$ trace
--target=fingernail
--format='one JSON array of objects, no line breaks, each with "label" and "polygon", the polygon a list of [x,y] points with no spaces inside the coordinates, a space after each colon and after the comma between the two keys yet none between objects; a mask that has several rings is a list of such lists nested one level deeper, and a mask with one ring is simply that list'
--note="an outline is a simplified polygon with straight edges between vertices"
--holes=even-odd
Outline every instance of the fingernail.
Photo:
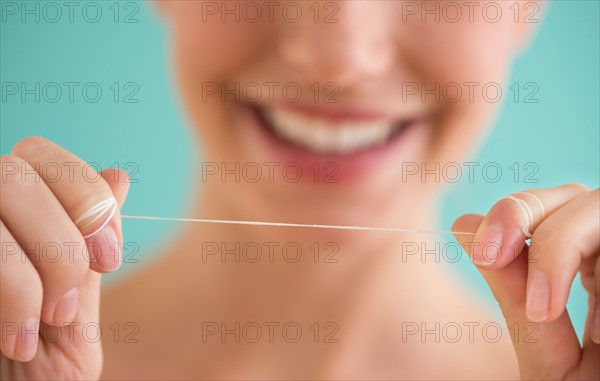
[{"label": "fingernail", "polygon": [[597,294],[595,298],[595,304],[592,319],[591,337],[594,343],[600,344],[600,294]]},{"label": "fingernail", "polygon": [[503,237],[503,230],[501,226],[497,225],[491,225],[486,227],[480,235],[475,237],[474,240],[478,243],[477,250],[475,250],[473,260],[476,265],[483,266],[488,266],[497,262],[500,257]]},{"label": "fingernail", "polygon": [[547,319],[550,307],[550,286],[544,273],[538,270],[533,269],[530,274],[527,287],[526,308],[526,313],[529,320],[536,322],[541,322]]},{"label": "fingernail", "polygon": [[121,264],[121,252],[118,237],[114,229],[110,224],[108,224],[100,230],[96,235],[90,238],[95,244],[93,249],[95,253],[95,259],[98,266],[103,270],[108,272],[113,271],[119,268]]},{"label": "fingernail", "polygon": [[77,310],[79,292],[79,288],[73,288],[66,292],[57,304],[55,308],[54,315],[54,322],[61,325],[66,324],[70,324],[74,320]]},{"label": "fingernail", "polygon": [[39,335],[39,318],[33,317],[22,323],[15,345],[14,357],[19,361],[24,361],[22,362],[30,361],[35,356]]}]

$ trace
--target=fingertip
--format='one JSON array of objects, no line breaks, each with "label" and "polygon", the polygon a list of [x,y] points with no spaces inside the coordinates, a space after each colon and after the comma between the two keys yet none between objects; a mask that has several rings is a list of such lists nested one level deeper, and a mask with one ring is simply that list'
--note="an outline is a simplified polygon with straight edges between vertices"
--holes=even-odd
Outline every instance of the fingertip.
[{"label": "fingertip", "polygon": [[472,247],[473,239],[473,234],[462,234],[465,233],[472,233],[476,232],[478,227],[483,219],[483,216],[476,214],[466,214],[457,218],[451,226],[451,230],[454,234],[456,240],[472,262],[473,245]]},{"label": "fingertip", "polygon": [[525,237],[519,224],[518,214],[516,214],[512,201],[503,199],[496,203],[481,222],[474,237],[475,245],[473,252],[473,261],[478,267],[486,269],[498,269],[503,268],[516,259],[522,252],[525,242]]},{"label": "fingertip", "polygon": [[465,214],[458,217],[454,222],[451,227],[451,231],[456,232],[470,232],[475,233],[477,230],[484,217],[478,214]]},{"label": "fingertip", "polygon": [[461,218],[462,220],[463,216],[461,216],[456,219],[455,219],[450,228],[450,229],[452,232],[456,232],[460,231],[461,223]]}]

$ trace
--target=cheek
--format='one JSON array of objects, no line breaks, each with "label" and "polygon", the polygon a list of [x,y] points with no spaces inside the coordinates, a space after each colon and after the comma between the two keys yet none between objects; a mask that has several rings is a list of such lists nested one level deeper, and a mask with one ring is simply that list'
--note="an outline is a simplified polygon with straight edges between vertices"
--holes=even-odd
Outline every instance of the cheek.
[{"label": "cheek", "polygon": [[[432,141],[430,153],[431,160],[443,162],[452,161],[460,162],[466,159],[486,135],[490,124],[508,91],[505,85],[508,78],[513,57],[513,25],[509,22],[486,23],[428,24],[422,28],[416,25],[414,31],[420,38],[407,40],[404,44],[411,61],[412,67],[427,84],[427,89],[434,89],[441,94],[439,104],[442,114]],[[446,102],[444,97],[455,97],[460,90],[459,101]]]},{"label": "cheek", "polygon": [[414,32],[421,38],[406,41],[407,51],[412,52],[412,59],[416,69],[424,79],[443,83],[454,82],[461,84],[465,82],[474,82],[481,83],[504,80],[508,72],[513,53],[512,48],[511,25],[480,23],[478,24],[456,24],[452,25],[429,24],[421,30],[418,26]]},{"label": "cheek", "polygon": [[183,7],[177,11],[171,23],[171,44],[173,51],[174,67],[183,101],[194,124],[208,148],[224,152],[231,146],[229,139],[231,132],[228,128],[231,124],[228,118],[228,103],[219,101],[219,97],[213,96],[206,98],[203,93],[209,87],[219,86],[224,82],[233,87],[232,80],[255,65],[269,40],[271,25],[223,22],[214,18],[206,22],[201,22],[201,12],[193,1],[185,1]]},{"label": "cheek", "polygon": [[187,76],[209,80],[221,80],[236,74],[240,71],[246,69],[257,57],[265,43],[269,34],[269,26],[261,24],[229,23],[223,23],[219,21],[199,22],[196,18],[185,15],[173,24],[174,29],[172,33],[174,51],[178,66]]}]

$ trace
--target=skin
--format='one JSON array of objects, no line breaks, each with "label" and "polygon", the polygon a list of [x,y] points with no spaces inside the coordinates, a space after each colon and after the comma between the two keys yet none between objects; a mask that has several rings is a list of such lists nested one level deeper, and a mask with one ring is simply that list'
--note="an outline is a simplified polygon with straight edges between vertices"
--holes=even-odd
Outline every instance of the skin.
[{"label": "skin", "polygon": [[[20,141],[10,154],[2,157],[2,192],[0,197],[3,250],[13,249],[0,269],[1,289],[0,321],[23,323],[31,317],[42,319],[39,344],[30,347],[2,341],[1,379],[191,379],[206,378],[365,379],[598,379],[598,296],[600,292],[599,237],[599,191],[572,184],[546,189],[529,190],[544,204],[545,214],[531,195],[517,194],[533,211],[531,247],[536,247],[540,261],[525,261],[534,254],[525,246],[524,215],[516,202],[503,198],[484,216],[466,214],[456,221],[452,230],[477,234],[455,236],[491,288],[509,327],[516,327],[519,335],[504,334],[496,343],[477,335],[472,343],[464,339],[456,343],[414,335],[402,340],[405,323],[501,323],[449,263],[403,259],[404,242],[433,245],[436,240],[424,235],[219,225],[188,224],[178,232],[159,259],[99,295],[101,273],[117,270],[121,257],[97,255],[91,264],[82,260],[38,261],[23,249],[37,242],[73,242],[98,245],[103,253],[111,253],[110,242],[123,242],[119,211],[100,234],[88,238],[72,221],[96,203],[113,195],[121,208],[129,186],[126,174],[108,168],[94,184],[78,170],[74,179],[52,182],[41,173],[39,182],[18,174],[47,162],[83,162],[52,142],[37,137]],[[243,102],[215,97],[203,98],[201,83],[234,83],[298,82],[306,91],[312,83],[337,83],[337,107],[374,109],[400,115],[415,114],[429,117],[413,136],[410,146],[395,150],[376,166],[350,173],[342,159],[338,183],[269,181],[235,183],[211,176],[206,182],[197,173],[198,195],[188,214],[204,218],[426,228],[436,226],[436,201],[445,189],[442,183],[400,178],[401,162],[445,163],[465,161],[485,136],[499,105],[478,97],[470,103],[465,96],[457,102],[420,101],[418,96],[402,102],[402,81],[505,83],[512,62],[533,31],[508,17],[498,22],[421,23],[416,17],[405,23],[397,22],[403,2],[337,2],[339,23],[329,24],[304,19],[300,22],[221,23],[217,17],[198,23],[202,2],[167,1],[155,3],[170,31],[173,60],[182,98],[203,149],[203,161],[230,164],[282,160],[244,125]],[[335,242],[339,248],[336,264],[301,262],[223,263],[217,260],[203,261],[202,248],[207,241],[234,246],[236,242],[295,242],[307,253],[314,242]],[[203,342],[202,322],[297,322],[305,331],[301,341],[292,345],[281,339],[256,343],[220,342],[216,335]],[[578,271],[589,294],[589,315],[581,348],[565,309],[568,290]],[[337,343],[314,342],[309,326],[315,322],[335,322]],[[83,325],[96,322],[102,327],[103,344],[87,339]],[[489,264],[481,248],[490,243],[499,244],[502,255]],[[62,295],[74,287],[80,291],[76,302],[56,308]],[[125,341],[128,321],[137,326],[137,344]],[[543,284],[533,274],[549,281],[547,311],[543,307]],[[59,340],[50,340],[48,325],[64,333]],[[284,99],[258,101],[264,107],[280,106]],[[535,323],[537,343],[523,341]],[[108,242],[101,239],[110,228],[117,234]],[[114,323],[121,336],[115,339]]]}]

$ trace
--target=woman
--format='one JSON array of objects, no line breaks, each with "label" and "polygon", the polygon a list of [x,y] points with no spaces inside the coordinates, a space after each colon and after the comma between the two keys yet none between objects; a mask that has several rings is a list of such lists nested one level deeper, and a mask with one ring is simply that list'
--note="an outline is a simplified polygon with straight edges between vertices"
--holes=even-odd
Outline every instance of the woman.
[{"label": "woman", "polygon": [[[485,216],[469,214],[457,219],[452,230],[493,291],[507,323],[501,326],[439,255],[435,236],[421,232],[397,233],[265,226],[188,224],[160,260],[105,292],[100,300],[100,274],[117,270],[122,260],[121,207],[129,187],[125,173],[110,169],[101,172],[101,180],[83,161],[46,139],[30,138],[20,141],[2,161],[1,207],[3,260],[1,273],[2,379],[284,379],[598,379],[600,284],[598,191],[572,184],[546,189],[529,189],[498,201]],[[169,26],[181,96],[205,150],[202,171],[196,175],[203,192],[192,215],[203,218],[382,227],[395,226],[426,230],[435,225],[435,203],[445,187],[425,174],[447,164],[464,162],[486,133],[498,107],[493,90],[504,87],[513,60],[533,32],[522,11],[515,23],[513,2],[447,3],[382,2],[289,2],[246,5],[242,2],[161,1],[156,4]],[[569,288],[578,270],[589,295],[589,311],[582,348],[565,309]],[[73,169],[73,175],[55,180],[42,170],[49,162]],[[35,253],[53,242],[60,256],[52,261]],[[102,344],[88,328],[101,327]],[[488,327],[502,327],[499,335],[490,333]],[[81,247],[88,247],[89,255],[76,255]]]}]

